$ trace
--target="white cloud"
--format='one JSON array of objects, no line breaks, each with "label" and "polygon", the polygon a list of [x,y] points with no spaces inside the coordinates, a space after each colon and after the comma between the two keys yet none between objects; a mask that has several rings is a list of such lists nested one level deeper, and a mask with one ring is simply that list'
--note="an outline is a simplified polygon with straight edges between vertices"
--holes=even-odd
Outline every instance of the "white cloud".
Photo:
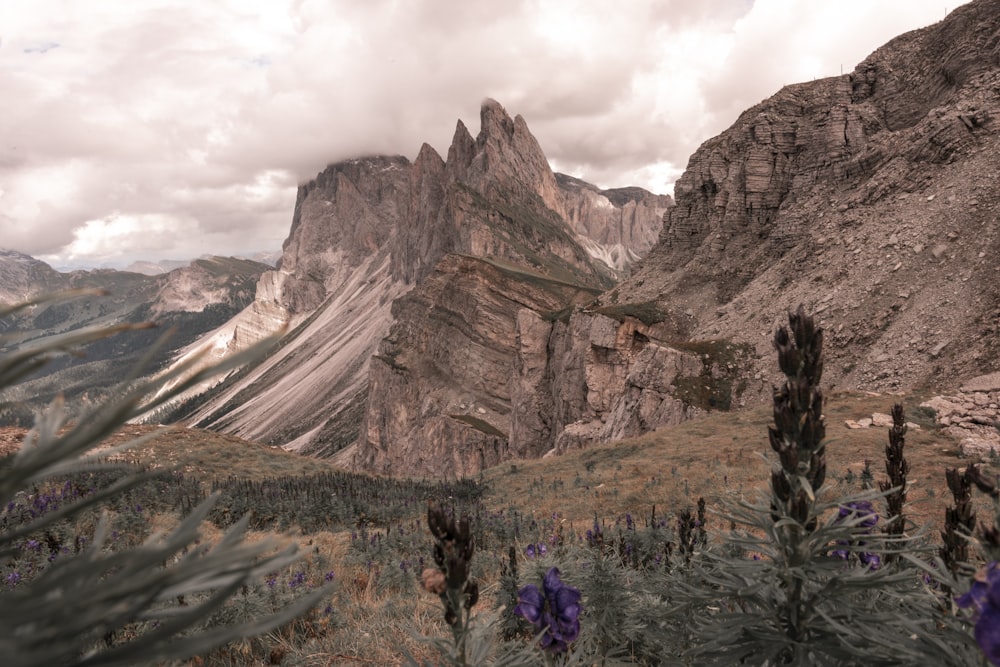
[{"label": "white cloud", "polygon": [[424,140],[445,154],[458,117],[475,132],[480,100],[492,96],[526,120],[556,167],[605,187],[633,184],[668,192],[697,145],[727,127],[742,110],[777,91],[784,84],[846,71],[895,34],[942,19],[943,7],[928,0],[720,0],[619,3],[608,0],[518,0],[510,2],[467,2],[460,0],[160,0],[83,3],[72,0],[8,3],[0,43],[0,96],[6,103],[0,122],[0,245],[59,260],[95,264],[278,248],[290,225],[295,187],[332,161],[375,152],[414,156]]}]

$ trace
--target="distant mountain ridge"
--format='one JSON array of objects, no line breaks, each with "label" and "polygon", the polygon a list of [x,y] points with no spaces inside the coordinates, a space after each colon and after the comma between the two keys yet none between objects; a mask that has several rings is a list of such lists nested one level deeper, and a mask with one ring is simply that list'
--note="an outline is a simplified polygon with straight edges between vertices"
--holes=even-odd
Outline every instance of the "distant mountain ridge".
[{"label": "distant mountain ridge", "polygon": [[60,393],[70,398],[85,396],[95,400],[111,389],[168,328],[176,331],[153,364],[163,365],[178,349],[228,320],[253,300],[255,282],[267,266],[253,261],[208,256],[165,274],[148,276],[133,272],[106,269],[60,273],[44,262],[15,251],[0,250],[0,304],[19,303],[43,294],[82,288],[104,290],[108,296],[89,296],[34,306],[0,322],[0,347],[11,348],[84,327],[153,321],[159,325],[157,329],[129,332],[85,346],[78,357],[60,357],[37,374],[6,393],[0,423],[29,422],[33,411]]}]

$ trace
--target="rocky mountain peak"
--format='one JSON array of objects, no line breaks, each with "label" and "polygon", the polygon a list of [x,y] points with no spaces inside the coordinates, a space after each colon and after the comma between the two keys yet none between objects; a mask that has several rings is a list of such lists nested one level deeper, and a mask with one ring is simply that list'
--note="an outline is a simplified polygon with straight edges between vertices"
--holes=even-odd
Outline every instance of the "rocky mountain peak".
[{"label": "rocky mountain peak", "polygon": [[501,104],[490,98],[482,103],[480,114],[480,131],[473,142],[463,123],[459,121],[449,154],[449,167],[457,180],[461,181],[490,198],[499,197],[537,195],[548,208],[560,214],[564,213],[554,176],[543,151],[521,116],[511,117]]},{"label": "rocky mountain peak", "polygon": [[58,288],[61,278],[60,274],[49,265],[33,257],[17,251],[0,248],[0,304],[12,304],[27,300],[32,297]]},{"label": "rocky mountain peak", "polygon": [[[262,275],[254,304],[218,334],[212,349],[233,349],[287,323],[292,329],[287,343],[254,372],[219,390],[191,414],[191,422],[317,455],[330,455],[350,444],[353,465],[385,469],[384,448],[397,450],[390,457],[415,470],[406,448],[453,450],[454,467],[439,466],[438,474],[480,466],[459,443],[472,436],[489,448],[500,447],[510,426],[511,388],[507,383],[491,392],[483,388],[486,376],[508,378],[515,353],[520,309],[531,310],[535,324],[572,304],[588,301],[614,281],[611,267],[622,268],[655,239],[669,199],[636,192],[626,197],[611,195],[621,207],[587,184],[587,199],[562,191],[539,145],[520,116],[512,118],[498,102],[486,100],[480,114],[481,127],[475,139],[459,120],[446,162],[432,147],[424,143],[412,165],[405,158],[373,157],[333,164],[299,190],[291,229],[279,269]],[[482,396],[489,406],[473,405],[469,396]],[[573,218],[566,216],[566,201],[572,201]],[[398,378],[404,365],[415,371]]]},{"label": "rocky mountain peak", "polygon": [[308,311],[318,306],[326,294],[340,287],[352,270],[374,255],[386,251],[388,242],[407,213],[409,200],[410,161],[402,156],[378,156],[343,161],[329,166],[313,180],[299,187],[290,233],[283,245],[283,254],[278,268],[280,276],[264,276],[269,281],[280,279],[281,284],[273,292],[280,305],[293,314]]}]

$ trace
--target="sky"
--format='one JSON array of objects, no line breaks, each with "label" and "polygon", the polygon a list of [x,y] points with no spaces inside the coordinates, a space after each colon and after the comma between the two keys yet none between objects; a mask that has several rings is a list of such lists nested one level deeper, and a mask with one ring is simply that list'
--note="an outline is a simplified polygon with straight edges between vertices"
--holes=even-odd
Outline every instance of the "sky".
[{"label": "sky", "polygon": [[0,6],[0,247],[26,252],[59,268],[124,266],[135,260],[188,259],[205,254],[242,255],[279,249],[290,228],[296,189],[332,162],[372,154],[401,154],[413,160],[424,141],[445,156],[459,118],[476,134],[480,102],[489,96],[525,119],[555,169],[604,187],[635,185],[669,195],[696,147],[730,126],[740,113],[788,84],[845,73],[893,36],[939,21],[958,4],[924,0],[91,0],[14,0]]}]

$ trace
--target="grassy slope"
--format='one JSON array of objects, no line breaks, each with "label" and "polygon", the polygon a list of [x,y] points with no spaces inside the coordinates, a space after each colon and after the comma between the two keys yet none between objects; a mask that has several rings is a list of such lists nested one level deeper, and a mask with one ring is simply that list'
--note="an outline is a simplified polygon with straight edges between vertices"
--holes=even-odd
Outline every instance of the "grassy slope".
[{"label": "grassy slope", "polygon": [[[547,459],[507,463],[485,472],[487,510],[511,512],[515,508],[542,523],[557,513],[557,522],[582,533],[596,517],[610,522],[630,512],[640,524],[653,512],[673,523],[674,514],[704,495],[711,510],[725,509],[725,503],[755,496],[768,480],[766,428],[771,418],[766,408],[737,412],[714,412],[693,421],[636,438]],[[334,664],[386,664],[397,662],[401,645],[419,654],[423,651],[411,631],[440,636],[446,635],[436,598],[419,592],[410,575],[396,567],[401,559],[423,552],[427,540],[422,499],[412,504],[412,517],[394,525],[407,528],[405,536],[394,528],[392,544],[369,551],[352,547],[351,529],[282,534],[277,539],[300,541],[309,559],[307,569],[314,578],[328,567],[337,572],[336,614],[261,640],[259,651],[281,650],[300,659],[330,660]],[[235,476],[251,480],[312,475],[334,470],[329,463],[223,435],[191,429],[168,430],[130,453],[130,461],[173,466],[206,483]],[[849,468],[855,475],[854,490],[865,460],[870,458],[876,481],[881,480],[886,429],[848,430],[843,421],[887,411],[898,396],[843,394],[830,397],[827,404],[829,485],[839,484]],[[911,464],[910,515],[918,526],[928,525],[934,542],[949,499],[943,469],[967,464],[957,457],[957,445],[925,421],[923,428],[908,433],[906,455]],[[506,552],[505,544],[481,545],[474,573],[483,584],[483,609],[491,608],[498,577],[498,552]],[[0,454],[13,450],[19,437],[13,429],[0,429]],[[129,426],[115,438],[116,442],[152,431],[154,427]],[[991,516],[979,494],[975,496],[983,517]],[[709,534],[724,528],[710,517]],[[279,573],[279,589],[294,572]],[[209,524],[206,537],[215,538],[220,532]],[[153,521],[168,524],[173,521],[167,516]],[[205,664],[221,664],[221,654]],[[911,420],[919,420],[918,411],[910,409]],[[269,534],[255,531],[254,540]],[[916,406],[918,398],[905,401]]]},{"label": "grassy slope", "polygon": [[[629,513],[648,517],[655,504],[657,516],[671,515],[676,511],[695,504],[700,495],[717,510],[724,501],[754,500],[757,489],[765,490],[771,464],[775,460],[767,441],[767,426],[772,422],[769,406],[738,412],[715,412],[677,426],[665,428],[636,438],[603,445],[554,458],[505,464],[487,472],[491,490],[487,504],[510,504],[545,517],[554,513],[582,527],[596,515],[604,517]],[[828,398],[825,411],[827,427],[828,484],[839,484],[849,469],[855,475],[854,489],[860,489],[859,477],[867,458],[876,481],[884,479],[884,449],[887,439],[887,428],[849,430],[843,422],[885,412],[902,397],[885,395],[838,394]],[[943,473],[946,467],[964,467],[969,462],[957,457],[957,444],[926,421],[921,428],[907,432],[905,453],[910,465],[909,512],[919,526],[929,521],[937,527],[950,497]],[[921,401],[904,399],[904,407]],[[913,421],[916,413],[913,409],[907,420]]]}]

